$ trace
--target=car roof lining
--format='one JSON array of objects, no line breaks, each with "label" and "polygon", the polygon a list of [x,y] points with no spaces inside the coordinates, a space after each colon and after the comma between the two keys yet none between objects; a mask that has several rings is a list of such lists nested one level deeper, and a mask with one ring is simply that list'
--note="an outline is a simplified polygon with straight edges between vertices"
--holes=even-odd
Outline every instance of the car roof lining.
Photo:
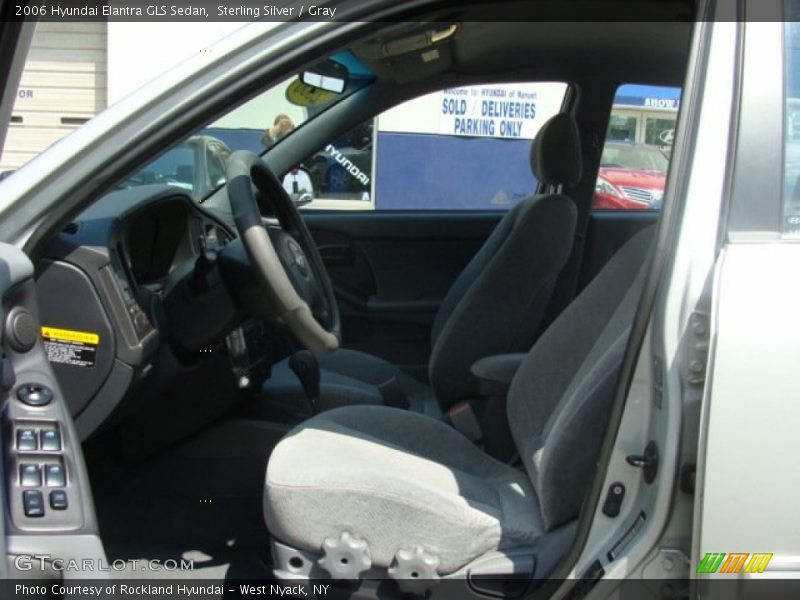
[{"label": "car roof lining", "polygon": [[[653,83],[678,86],[682,83],[693,23],[693,5],[688,2],[621,2],[603,3],[603,21],[590,19],[599,11],[583,2],[561,2],[561,13],[557,14],[552,2],[530,2],[523,5],[515,1],[476,5],[445,13],[429,13],[423,22],[386,24],[379,32],[353,44],[351,49],[380,79],[402,83],[433,79],[457,82],[463,77],[479,79],[577,81],[601,78],[607,81]],[[457,24],[456,33],[438,43],[431,43],[409,53],[389,55],[388,44],[429,31],[446,28],[448,24]],[[521,20],[520,15],[527,14],[561,16],[561,21]],[[437,48],[442,56],[438,60],[424,61],[422,55]],[[650,20],[634,21],[638,14],[645,18],[641,6],[651,7]],[[579,22],[564,20],[578,13],[586,20]]]}]

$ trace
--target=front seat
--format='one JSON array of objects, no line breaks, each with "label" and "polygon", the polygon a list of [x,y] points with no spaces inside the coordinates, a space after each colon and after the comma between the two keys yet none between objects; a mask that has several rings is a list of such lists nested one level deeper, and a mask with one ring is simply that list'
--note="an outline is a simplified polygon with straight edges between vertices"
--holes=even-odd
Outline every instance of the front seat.
[{"label": "front seat", "polygon": [[543,334],[524,359],[511,384],[507,407],[508,420],[524,471],[494,460],[445,423],[416,413],[378,406],[349,406],[317,415],[288,433],[272,452],[266,473],[264,512],[272,540],[275,574],[280,577],[327,576],[342,579],[381,577],[432,579],[478,572],[487,565],[524,564],[523,570],[537,578],[547,577],[566,549],[597,458],[631,325],[643,284],[653,227],[636,234]]},{"label": "front seat", "polygon": [[[550,193],[525,199],[508,212],[447,292],[435,317],[432,330],[432,353],[429,366],[430,387],[409,376],[387,361],[365,353],[344,349],[319,357],[320,369],[319,411],[352,404],[381,404],[410,409],[435,416],[471,392],[470,367],[478,359],[490,355],[528,351],[539,330],[556,279],[571,251],[575,231],[576,209],[573,201],[565,195]],[[552,191],[578,183],[581,173],[581,149],[577,126],[572,116],[562,112],[543,124],[532,145],[530,161],[534,176]],[[285,359],[273,367],[272,377],[265,383],[264,392],[269,401],[288,407],[305,407],[304,393]]]}]

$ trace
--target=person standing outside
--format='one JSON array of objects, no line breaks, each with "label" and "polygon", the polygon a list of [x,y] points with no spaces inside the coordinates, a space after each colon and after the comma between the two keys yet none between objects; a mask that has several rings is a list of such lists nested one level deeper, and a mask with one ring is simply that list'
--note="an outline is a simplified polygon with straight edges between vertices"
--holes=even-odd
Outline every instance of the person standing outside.
[{"label": "person standing outside", "polygon": [[273,126],[266,129],[261,138],[261,142],[265,147],[269,148],[294,130],[295,127],[293,122],[289,116],[283,113],[276,115],[273,124]]}]

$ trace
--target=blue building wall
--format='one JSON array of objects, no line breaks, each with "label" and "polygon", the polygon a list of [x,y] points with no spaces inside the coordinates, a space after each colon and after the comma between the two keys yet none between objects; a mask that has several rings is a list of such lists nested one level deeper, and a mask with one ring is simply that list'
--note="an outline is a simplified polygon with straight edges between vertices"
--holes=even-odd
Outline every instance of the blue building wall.
[{"label": "blue building wall", "polygon": [[[532,194],[536,184],[529,165],[530,140],[458,137],[421,134],[379,132],[377,136],[377,168],[375,176],[375,197],[377,209],[420,209],[443,208],[474,209],[505,209]],[[502,191],[508,200],[504,205],[491,202]]]}]

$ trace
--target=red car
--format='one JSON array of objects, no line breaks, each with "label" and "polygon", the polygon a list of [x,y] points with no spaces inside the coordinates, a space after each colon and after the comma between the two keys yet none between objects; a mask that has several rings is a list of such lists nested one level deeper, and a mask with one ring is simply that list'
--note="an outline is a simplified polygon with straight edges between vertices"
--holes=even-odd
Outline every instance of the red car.
[{"label": "red car", "polygon": [[652,209],[659,208],[662,201],[668,163],[668,159],[658,147],[641,144],[611,142],[605,144],[601,158],[601,162],[592,203],[592,208],[611,209]]}]

